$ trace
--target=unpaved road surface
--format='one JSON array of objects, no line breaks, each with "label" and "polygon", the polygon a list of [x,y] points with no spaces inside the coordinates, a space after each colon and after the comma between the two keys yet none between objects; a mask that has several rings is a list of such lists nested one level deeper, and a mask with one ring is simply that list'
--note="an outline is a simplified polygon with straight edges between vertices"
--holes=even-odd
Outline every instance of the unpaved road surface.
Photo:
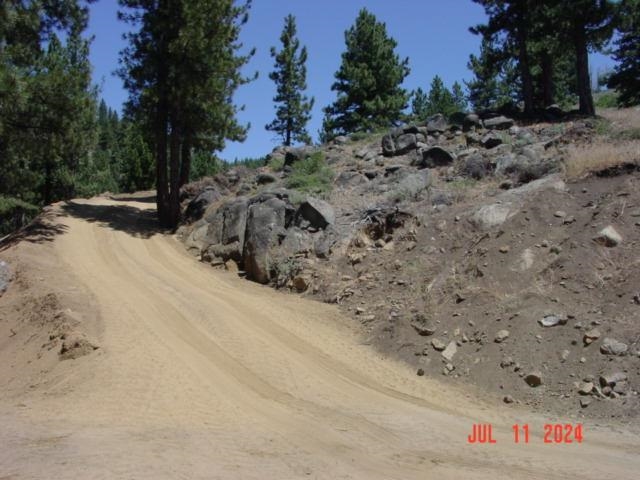
[{"label": "unpaved road surface", "polygon": [[[475,401],[471,392],[445,387],[379,355],[364,342],[335,308],[284,295],[216,271],[190,258],[173,237],[151,231],[139,218],[154,205],[147,202],[96,199],[74,202],[56,218],[62,228],[48,244],[38,247],[61,262],[55,276],[61,285],[80,284],[96,306],[98,351],[74,360],[59,361],[36,385],[25,386],[24,394],[17,390],[19,371],[7,376],[10,393],[0,392],[0,478],[183,479],[475,479],[636,478],[640,468],[640,440],[636,426],[605,427],[585,424],[582,444],[544,444],[542,439],[543,423],[570,420],[538,417],[512,407],[494,410]],[[491,423],[496,444],[472,445],[466,441],[474,423]],[[528,444],[514,444],[511,425],[528,423],[532,434]],[[11,263],[18,251],[7,249],[0,256]]]}]

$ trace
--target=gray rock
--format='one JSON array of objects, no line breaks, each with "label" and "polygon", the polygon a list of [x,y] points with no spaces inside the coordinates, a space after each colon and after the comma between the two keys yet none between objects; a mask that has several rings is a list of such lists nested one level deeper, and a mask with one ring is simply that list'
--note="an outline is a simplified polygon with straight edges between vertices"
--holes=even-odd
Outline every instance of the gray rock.
[{"label": "gray rock", "polygon": [[567,318],[552,314],[551,315],[547,315],[541,319],[538,320],[539,324],[544,327],[550,327],[567,324]]},{"label": "gray rock", "polygon": [[0,296],[7,290],[9,282],[11,281],[12,277],[11,270],[10,272],[9,265],[4,261],[0,261]]},{"label": "gray rock", "polygon": [[359,172],[351,171],[343,171],[338,175],[334,181],[335,185],[342,187],[356,186],[368,182],[367,178]]},{"label": "gray rock", "polygon": [[481,142],[482,146],[487,149],[491,149],[496,147],[502,144],[503,142],[502,138],[498,135],[494,133],[489,133],[482,137]]},{"label": "gray rock", "polygon": [[482,122],[478,114],[472,113],[468,113],[465,117],[463,121],[463,130],[468,132],[472,128],[482,128]]},{"label": "gray rock", "polygon": [[453,358],[457,352],[457,346],[455,341],[451,341],[444,350],[441,354],[443,358],[444,358],[448,361],[452,361]]},{"label": "gray rock", "polygon": [[599,378],[599,382],[601,387],[612,386],[616,385],[616,383],[626,381],[628,377],[624,372],[616,371],[618,372],[614,372],[602,375]]},{"label": "gray rock", "polygon": [[400,200],[410,199],[415,200],[419,198],[420,194],[430,187],[432,180],[431,173],[427,170],[417,172],[405,175],[393,186],[393,189],[390,195]]},{"label": "gray rock", "polygon": [[427,119],[426,126],[428,133],[442,133],[449,129],[449,125],[447,119],[441,114],[437,114],[432,116]]},{"label": "gray rock", "polygon": [[418,321],[415,321],[411,323],[412,326],[420,336],[430,336],[434,334],[436,330],[433,326],[428,324],[424,324]]},{"label": "gray rock", "polygon": [[244,239],[246,228],[247,213],[249,202],[246,198],[241,197],[227,204],[223,208],[223,216],[224,214],[223,228],[221,238],[221,243],[225,245],[236,242],[238,242],[241,246],[244,245]]},{"label": "gray rock", "polygon": [[524,377],[525,382],[531,387],[538,387],[538,386],[542,385],[543,381],[542,380],[542,376],[540,372],[531,372]]},{"label": "gray rock", "polygon": [[591,382],[584,382],[579,385],[578,390],[579,394],[583,395],[587,395],[591,394],[594,388],[594,384]]},{"label": "gray rock", "polygon": [[407,133],[399,136],[395,141],[395,155],[402,155],[416,149],[417,143],[416,135],[411,133]]},{"label": "gray rock", "polygon": [[191,221],[197,220],[203,217],[204,213],[211,204],[221,199],[223,194],[214,186],[208,186],[192,200],[188,203],[185,213],[185,218]]},{"label": "gray rock", "polygon": [[496,117],[484,120],[484,124],[485,128],[490,129],[503,130],[507,130],[514,125],[514,121],[504,116]]},{"label": "gray rock", "polygon": [[629,389],[629,385],[627,381],[619,381],[618,383],[617,381],[613,388],[613,392],[620,395],[625,395],[628,393]]},{"label": "gray rock", "polygon": [[343,145],[348,143],[349,142],[349,138],[341,135],[342,136],[338,136],[333,139],[333,143],[336,145]]},{"label": "gray rock", "polygon": [[328,228],[327,226],[335,223],[335,213],[333,207],[328,203],[323,200],[312,197],[308,197],[306,201],[301,204],[296,214],[296,223],[299,224],[300,219],[306,220],[313,228],[322,229]]},{"label": "gray rock", "polygon": [[282,241],[278,250],[279,256],[292,257],[297,255],[310,253],[313,249],[314,244],[313,239],[308,232],[295,228],[291,228],[286,231],[286,235]]},{"label": "gray rock", "polygon": [[415,163],[419,168],[431,168],[451,165],[455,159],[451,153],[442,147],[438,146],[434,146],[422,151]]},{"label": "gray rock", "polygon": [[606,355],[623,356],[627,354],[628,349],[628,345],[615,339],[611,338],[604,338],[600,348],[601,353]]},{"label": "gray rock", "polygon": [[308,146],[302,146],[300,147],[287,147],[285,150],[285,166],[291,166],[295,163],[299,161],[303,160],[315,152],[314,147]]},{"label": "gray rock", "polygon": [[486,230],[494,228],[503,224],[513,214],[509,205],[495,203],[497,204],[486,205],[482,206],[474,213],[470,219],[471,223],[478,228]]},{"label": "gray rock", "polygon": [[498,331],[494,339],[495,343],[501,343],[509,337],[510,333],[508,330],[502,330]]},{"label": "gray rock", "polygon": [[393,136],[390,134],[386,134],[388,135],[383,136],[381,143],[382,148],[384,156],[391,156],[395,155],[396,151],[395,142]]},{"label": "gray rock", "polygon": [[331,225],[317,235],[314,244],[314,250],[317,257],[324,259],[329,258],[332,252],[332,248],[338,240],[338,234]]},{"label": "gray rock", "polygon": [[482,155],[476,154],[472,154],[465,158],[462,165],[460,173],[465,176],[479,180],[483,178],[488,174],[489,170],[489,166],[488,162]]},{"label": "gray rock", "polygon": [[579,401],[581,408],[585,408],[589,406],[591,404],[591,400],[587,398],[580,398],[580,401]]},{"label": "gray rock", "polygon": [[588,345],[599,339],[601,335],[600,331],[596,328],[592,329],[591,329],[584,334],[583,339],[583,344]]},{"label": "gray rock", "polygon": [[438,351],[444,351],[447,346],[443,341],[437,338],[433,338],[435,339],[432,339],[431,344],[434,349]]},{"label": "gray rock", "polygon": [[515,400],[514,399],[511,395],[505,395],[503,398],[503,402],[506,404],[510,404],[514,403]]},{"label": "gray rock", "polygon": [[600,231],[596,237],[593,238],[595,242],[606,247],[614,247],[620,244],[623,240],[621,235],[617,232],[613,226],[608,226]]},{"label": "gray rock", "polygon": [[259,185],[263,185],[276,182],[277,178],[273,175],[268,173],[261,173],[256,176],[256,183]]},{"label": "gray rock", "polygon": [[271,278],[271,262],[272,254],[271,249],[278,244],[278,236],[284,232],[286,206],[285,202],[277,198],[273,198],[265,202],[253,204],[248,208],[246,235],[246,240],[244,246],[244,268],[249,278],[260,283],[268,283]]}]

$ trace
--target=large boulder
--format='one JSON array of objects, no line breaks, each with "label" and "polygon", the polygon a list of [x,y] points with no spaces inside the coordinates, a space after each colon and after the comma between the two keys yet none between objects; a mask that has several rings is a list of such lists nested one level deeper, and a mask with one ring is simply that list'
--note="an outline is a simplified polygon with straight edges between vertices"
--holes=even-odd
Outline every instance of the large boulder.
[{"label": "large boulder", "polygon": [[272,254],[271,250],[279,244],[279,238],[285,236],[285,229],[286,203],[278,198],[272,198],[264,202],[252,204],[248,209],[246,234],[243,254],[244,260],[244,267],[248,278],[264,284],[268,283],[271,278],[272,264],[271,260]]},{"label": "large boulder", "polygon": [[232,201],[224,206],[223,213],[224,217],[223,224],[223,229],[221,239],[221,243],[225,245],[237,242],[240,247],[239,253],[241,252],[244,241],[246,227],[247,213],[249,202],[247,198],[242,197]]},{"label": "large boulder", "polygon": [[189,221],[195,221],[200,219],[211,204],[221,199],[222,195],[216,187],[212,186],[208,186],[193,199],[188,203],[185,213],[185,219]]},{"label": "large boulder", "polygon": [[309,226],[315,229],[325,229],[327,226],[335,223],[335,213],[333,207],[323,200],[312,197],[308,197],[300,206],[296,214],[296,224],[298,225]]},{"label": "large boulder", "polygon": [[433,146],[422,151],[415,163],[419,168],[432,168],[436,167],[447,166],[453,163],[455,159],[452,153],[440,146]]},{"label": "large boulder", "polygon": [[474,128],[482,128],[482,121],[478,115],[474,113],[470,113],[465,116],[463,123],[463,130],[466,132],[471,130]]},{"label": "large boulder", "polygon": [[449,129],[449,124],[446,118],[441,114],[435,114],[427,119],[426,125],[428,133],[442,133]]},{"label": "large boulder", "polygon": [[412,133],[406,133],[397,137],[395,141],[395,155],[402,155],[416,149],[417,143],[416,135]]},{"label": "large boulder", "polygon": [[483,178],[490,172],[490,165],[488,159],[477,153],[475,153],[465,157],[462,161],[462,164],[460,168],[460,173],[464,176],[478,180]]},{"label": "large boulder", "polygon": [[485,128],[489,129],[502,130],[507,130],[514,125],[514,121],[511,119],[501,115],[496,117],[484,120],[484,124]]},{"label": "large boulder", "polygon": [[295,163],[304,159],[309,156],[315,152],[314,148],[310,146],[304,146],[300,147],[287,147],[285,151],[285,156],[284,158],[285,162],[285,166],[291,166]]},{"label": "large boulder", "polygon": [[395,155],[396,151],[395,142],[393,137],[390,133],[383,136],[381,143],[383,154],[385,156],[391,156]]},{"label": "large boulder", "polygon": [[356,186],[368,182],[367,177],[356,171],[343,171],[338,175],[334,181],[334,184],[338,186],[343,188],[352,186]]},{"label": "large boulder", "polygon": [[485,205],[481,207],[474,213],[470,219],[471,223],[478,228],[483,230],[487,230],[495,228],[503,224],[505,221],[516,213],[509,204],[495,203],[496,204]]},{"label": "large boulder", "polygon": [[432,178],[429,170],[424,170],[413,173],[404,173],[399,175],[400,179],[393,183],[393,189],[388,193],[392,200],[396,201],[411,200],[417,200],[423,192],[427,190],[431,186]]}]

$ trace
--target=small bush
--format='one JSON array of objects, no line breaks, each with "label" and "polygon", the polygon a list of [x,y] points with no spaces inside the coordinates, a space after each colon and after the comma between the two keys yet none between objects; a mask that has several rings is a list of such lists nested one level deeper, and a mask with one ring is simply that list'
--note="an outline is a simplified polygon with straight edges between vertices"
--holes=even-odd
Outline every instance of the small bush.
[{"label": "small bush", "polygon": [[595,102],[595,107],[599,109],[606,108],[615,108],[618,103],[618,94],[613,91],[607,91],[596,95]]},{"label": "small bush", "polygon": [[283,170],[284,166],[284,157],[274,157],[269,160],[268,165],[270,169],[274,172],[279,172]]},{"label": "small bush", "polygon": [[0,196],[0,235],[5,235],[20,228],[30,222],[34,217],[38,215],[40,209],[36,206],[15,198],[9,197],[4,197]]},{"label": "small bush", "polygon": [[317,152],[292,165],[293,170],[286,182],[288,188],[296,189],[305,193],[320,194],[325,193],[331,190],[334,173],[331,168],[327,166],[322,152]]}]

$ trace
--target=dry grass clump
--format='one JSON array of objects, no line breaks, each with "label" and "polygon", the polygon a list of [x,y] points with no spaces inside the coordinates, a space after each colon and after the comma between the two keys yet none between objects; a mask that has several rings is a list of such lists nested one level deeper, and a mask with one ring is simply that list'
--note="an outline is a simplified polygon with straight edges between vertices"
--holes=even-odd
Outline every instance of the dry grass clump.
[{"label": "dry grass clump", "polygon": [[632,108],[616,109],[603,109],[598,111],[598,114],[612,122],[616,126],[620,128],[640,128],[640,107],[630,107]]},{"label": "dry grass clump", "polygon": [[607,169],[632,164],[640,165],[640,141],[634,140],[632,141],[624,141],[613,143],[604,141],[599,143],[594,143],[586,145],[573,145],[569,147],[565,161],[565,173],[568,179],[578,179],[593,173],[600,172]]}]

